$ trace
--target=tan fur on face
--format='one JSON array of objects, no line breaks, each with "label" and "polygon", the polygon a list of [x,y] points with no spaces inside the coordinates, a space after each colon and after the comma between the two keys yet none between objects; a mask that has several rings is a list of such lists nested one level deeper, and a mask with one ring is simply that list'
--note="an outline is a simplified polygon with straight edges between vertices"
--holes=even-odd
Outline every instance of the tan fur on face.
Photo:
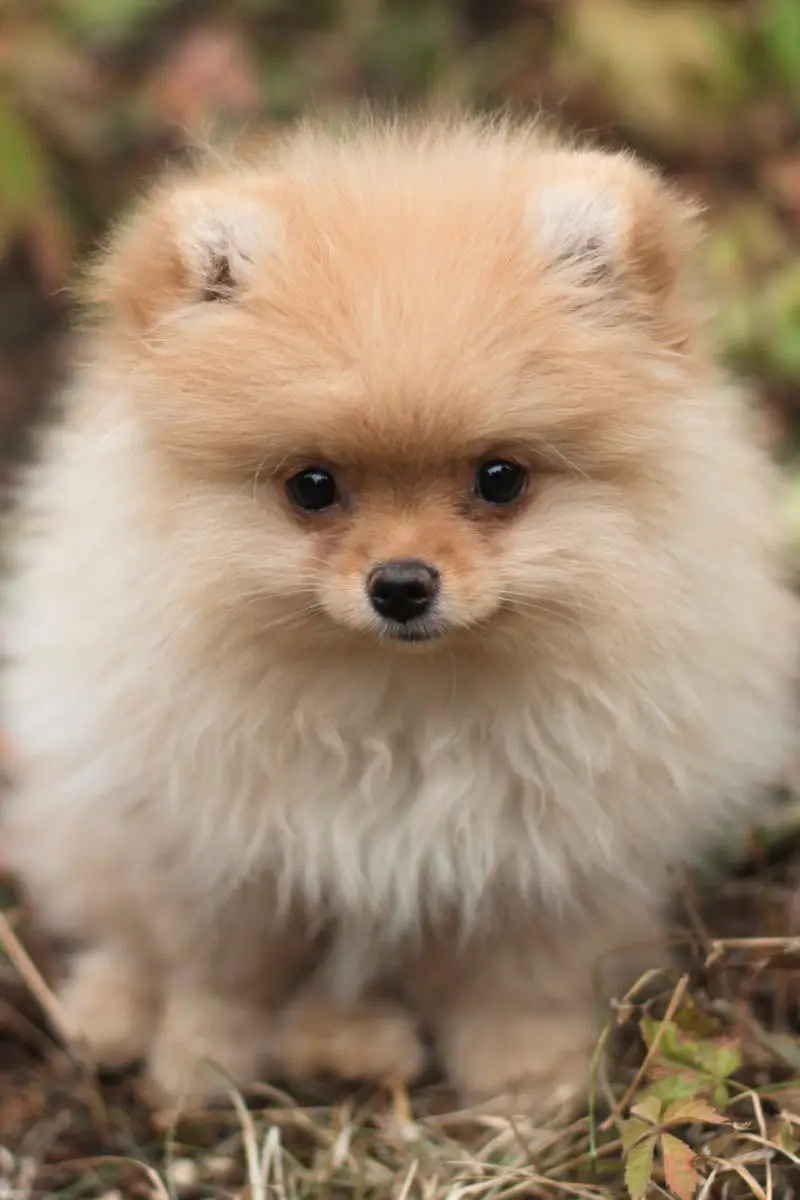
[{"label": "tan fur on face", "polygon": [[[246,1079],[264,1069],[340,1067],[362,1019],[373,1041],[352,1067],[380,1077],[422,1067],[415,1022],[431,1029],[447,1070],[469,1096],[508,1091],[537,1104],[579,1080],[594,1027],[590,956],[655,936],[672,871],[741,828],[786,755],[794,631],[778,572],[772,472],[750,443],[740,404],[709,360],[692,279],[695,218],[654,175],[629,158],[567,148],[532,131],[465,120],[425,125],[360,125],[340,138],[306,128],[268,156],[165,180],[118,233],[91,278],[98,320],[61,424],[25,494],[31,529],[21,540],[5,636],[14,663],[4,679],[7,723],[24,765],[4,821],[14,861],[46,925],[88,943],[68,991],[91,1013],[93,978],[108,996],[135,987],[156,999],[152,1019],[117,1034],[121,1048],[150,1040],[150,1071],[168,1091],[204,1056]],[[436,640],[414,649],[390,640],[369,603],[364,582],[372,567],[393,558],[423,559],[440,573]],[[526,467],[528,488],[516,504],[496,510],[475,496],[475,470],[497,456]],[[285,482],[311,464],[335,472],[342,502],[318,515],[296,511]]]}]

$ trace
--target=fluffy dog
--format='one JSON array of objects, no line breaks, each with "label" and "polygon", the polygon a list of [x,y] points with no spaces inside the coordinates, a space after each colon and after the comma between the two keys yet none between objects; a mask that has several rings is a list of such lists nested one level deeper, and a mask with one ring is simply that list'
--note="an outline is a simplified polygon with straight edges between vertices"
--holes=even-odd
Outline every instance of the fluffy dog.
[{"label": "fluffy dog", "polygon": [[63,1008],[99,1063],[142,1058],[165,1093],[213,1086],[216,1068],[244,1084],[266,1071],[408,1081],[424,1069],[423,1029],[464,1101],[527,1108],[581,1089],[596,1032],[595,977],[602,964],[606,995],[640,951],[662,960],[661,915],[675,869],[742,828],[786,755],[795,629],[780,578],[772,469],[749,435],[744,407],[712,364],[694,281],[695,215],[648,169],[627,156],[574,147],[526,126],[461,119],[434,122],[364,121],[336,135],[310,126],[239,163],[217,159],[163,180],[117,232],[92,272],[89,293],[96,316],[61,419],[23,491],[24,528],[7,597],[4,720],[20,758],[19,781],[4,813],[9,855],[43,925],[74,947]]}]

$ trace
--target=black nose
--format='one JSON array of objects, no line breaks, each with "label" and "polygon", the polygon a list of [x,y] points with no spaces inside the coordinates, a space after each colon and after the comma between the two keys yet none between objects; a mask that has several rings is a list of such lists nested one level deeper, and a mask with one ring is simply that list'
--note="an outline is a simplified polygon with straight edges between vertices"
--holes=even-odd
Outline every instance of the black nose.
[{"label": "black nose", "polygon": [[370,573],[367,580],[367,590],[373,608],[383,617],[401,623],[405,623],[424,615],[431,605],[438,589],[439,576],[435,568],[415,559],[396,559],[379,564]]}]

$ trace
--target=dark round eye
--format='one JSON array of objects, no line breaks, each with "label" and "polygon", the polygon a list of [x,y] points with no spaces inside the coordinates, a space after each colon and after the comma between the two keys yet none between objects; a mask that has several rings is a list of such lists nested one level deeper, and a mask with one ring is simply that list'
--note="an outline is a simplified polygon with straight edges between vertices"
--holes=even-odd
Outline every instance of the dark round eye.
[{"label": "dark round eye", "polygon": [[339,500],[339,491],[335,477],[326,469],[316,466],[312,466],[297,473],[287,480],[286,487],[292,502],[300,509],[311,512],[318,512],[332,507]]},{"label": "dark round eye", "polygon": [[489,504],[500,506],[512,504],[523,494],[527,480],[527,472],[520,464],[509,460],[495,459],[484,462],[478,469],[475,482],[475,491],[478,497]]}]

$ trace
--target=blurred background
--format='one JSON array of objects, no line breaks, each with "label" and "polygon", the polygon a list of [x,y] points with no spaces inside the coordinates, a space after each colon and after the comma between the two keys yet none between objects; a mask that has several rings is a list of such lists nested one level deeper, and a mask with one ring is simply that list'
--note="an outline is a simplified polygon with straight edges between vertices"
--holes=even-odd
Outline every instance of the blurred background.
[{"label": "blurred background", "polygon": [[0,486],[68,360],[69,285],[77,264],[119,210],[165,159],[180,154],[189,140],[215,129],[276,128],[305,112],[346,107],[361,97],[436,106],[457,102],[491,108],[509,101],[525,109],[561,112],[568,123],[611,145],[630,144],[705,202],[712,233],[704,252],[712,285],[719,295],[718,344],[732,367],[753,382],[769,443],[791,465],[800,424],[800,0],[216,0],[0,0]]}]

